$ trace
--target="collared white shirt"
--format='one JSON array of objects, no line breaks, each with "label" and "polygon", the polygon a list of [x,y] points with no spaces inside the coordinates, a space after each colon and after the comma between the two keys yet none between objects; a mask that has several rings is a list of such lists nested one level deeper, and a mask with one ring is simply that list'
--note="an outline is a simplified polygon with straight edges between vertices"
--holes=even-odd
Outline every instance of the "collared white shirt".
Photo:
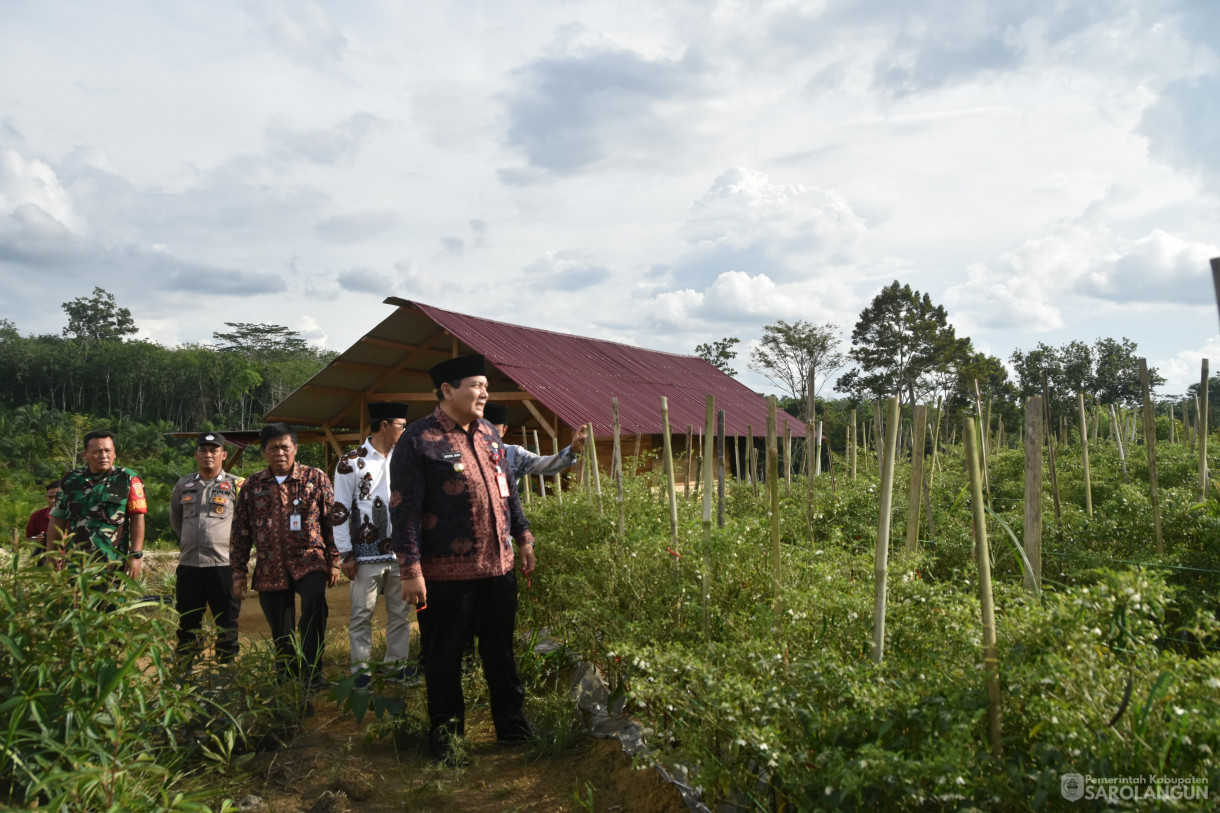
[{"label": "collared white shirt", "polygon": [[359,448],[344,455],[338,463],[334,477],[334,506],[332,517],[334,540],[341,557],[347,560],[352,553],[357,562],[391,561],[395,558],[389,542],[392,531],[390,520],[390,484],[389,465],[394,449],[384,456],[372,445],[370,436]]}]

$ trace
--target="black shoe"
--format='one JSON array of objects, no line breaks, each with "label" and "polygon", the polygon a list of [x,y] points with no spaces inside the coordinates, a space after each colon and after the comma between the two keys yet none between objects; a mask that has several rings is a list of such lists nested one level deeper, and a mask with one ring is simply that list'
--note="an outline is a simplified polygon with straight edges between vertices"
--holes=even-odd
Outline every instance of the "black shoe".
[{"label": "black shoe", "polygon": [[405,666],[388,675],[385,681],[393,683],[401,683],[410,686],[419,685],[422,681],[422,677],[416,667],[412,666]]},{"label": "black shoe", "polygon": [[308,688],[310,691],[317,692],[328,690],[332,684],[320,674],[315,674],[308,684]]},{"label": "black shoe", "polygon": [[433,762],[447,767],[456,768],[468,767],[471,763],[470,757],[468,755],[451,750],[447,750],[441,751],[431,750],[430,754]]},{"label": "black shoe", "polygon": [[353,687],[355,691],[367,690],[371,682],[371,676],[367,672],[356,677]]}]

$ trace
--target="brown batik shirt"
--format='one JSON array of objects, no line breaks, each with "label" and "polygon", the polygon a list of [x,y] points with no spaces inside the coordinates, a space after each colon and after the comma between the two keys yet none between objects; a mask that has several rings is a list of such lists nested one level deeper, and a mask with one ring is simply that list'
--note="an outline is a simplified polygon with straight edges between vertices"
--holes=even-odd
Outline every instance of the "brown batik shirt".
[{"label": "brown batik shirt", "polygon": [[[504,575],[514,568],[513,538],[521,544],[534,542],[519,500],[516,484],[508,469],[504,446],[489,422],[478,418],[466,432],[438,407],[433,414],[411,424],[399,439],[390,462],[390,500],[393,547],[403,579],[466,580]],[[509,491],[508,496],[500,496],[499,477],[503,475]]]},{"label": "brown batik shirt", "polygon": [[[257,591],[288,590],[290,583],[312,572],[325,572],[340,565],[340,557],[334,542],[331,523],[333,492],[329,477],[320,469],[295,463],[283,483],[279,484],[269,468],[250,476],[238,495],[230,542],[230,557],[235,579],[245,579],[252,546],[258,549],[257,561],[251,587]],[[301,515],[301,531],[291,531],[290,518],[295,512]]]}]

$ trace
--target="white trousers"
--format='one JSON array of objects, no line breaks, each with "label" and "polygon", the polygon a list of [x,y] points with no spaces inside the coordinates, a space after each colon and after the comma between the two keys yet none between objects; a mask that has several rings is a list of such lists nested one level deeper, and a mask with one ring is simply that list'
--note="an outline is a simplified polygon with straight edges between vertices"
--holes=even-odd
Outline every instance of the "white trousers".
[{"label": "white trousers", "polygon": [[354,671],[370,660],[372,639],[372,623],[379,590],[384,594],[387,618],[385,664],[405,663],[408,659],[410,634],[409,607],[402,598],[399,567],[397,561],[371,563],[358,563],[356,577],[350,583],[350,605],[349,636],[351,660]]}]

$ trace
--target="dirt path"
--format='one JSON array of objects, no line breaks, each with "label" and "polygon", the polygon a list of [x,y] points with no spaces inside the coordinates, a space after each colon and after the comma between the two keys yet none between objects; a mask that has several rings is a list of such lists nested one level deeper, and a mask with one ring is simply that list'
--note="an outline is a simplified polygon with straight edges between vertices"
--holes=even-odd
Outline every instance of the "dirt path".
[{"label": "dirt path", "polygon": [[255,775],[236,796],[257,795],[269,813],[365,811],[433,811],[448,813],[501,813],[509,811],[626,811],[632,813],[681,813],[687,809],[678,792],[650,768],[634,770],[617,741],[588,739],[561,755],[539,757],[524,747],[503,748],[494,743],[494,732],[485,709],[475,709],[468,719],[468,736],[471,741],[471,764],[464,768],[437,767],[418,747],[397,751],[388,739],[366,744],[363,727],[356,725],[351,715],[339,714],[333,703],[322,701],[305,729],[289,746],[273,754],[260,755],[253,764]]},{"label": "dirt path", "polygon": [[[225,792],[237,800],[256,795],[263,803],[250,809],[270,813],[322,813],[402,811],[457,813],[506,813],[510,811],[624,811],[630,813],[684,813],[687,808],[679,792],[652,768],[635,769],[617,741],[588,738],[557,754],[542,754],[528,746],[498,747],[486,705],[469,708],[467,726],[471,763],[462,769],[437,766],[428,757],[422,741],[397,747],[388,736],[367,742],[370,726],[377,723],[369,713],[361,725],[324,695],[314,697],[315,715],[305,719],[303,730],[284,749],[256,756],[248,766],[252,778]],[[346,658],[346,628],[351,610],[346,580],[327,592],[329,639],[342,660]],[[271,636],[255,592],[243,601],[238,625],[244,643]],[[424,686],[388,688],[403,695],[410,704],[424,704]],[[374,628],[385,630],[384,602],[378,604]],[[340,678],[341,667],[327,666],[326,677]],[[412,655],[417,651],[417,630],[413,636]]]}]

